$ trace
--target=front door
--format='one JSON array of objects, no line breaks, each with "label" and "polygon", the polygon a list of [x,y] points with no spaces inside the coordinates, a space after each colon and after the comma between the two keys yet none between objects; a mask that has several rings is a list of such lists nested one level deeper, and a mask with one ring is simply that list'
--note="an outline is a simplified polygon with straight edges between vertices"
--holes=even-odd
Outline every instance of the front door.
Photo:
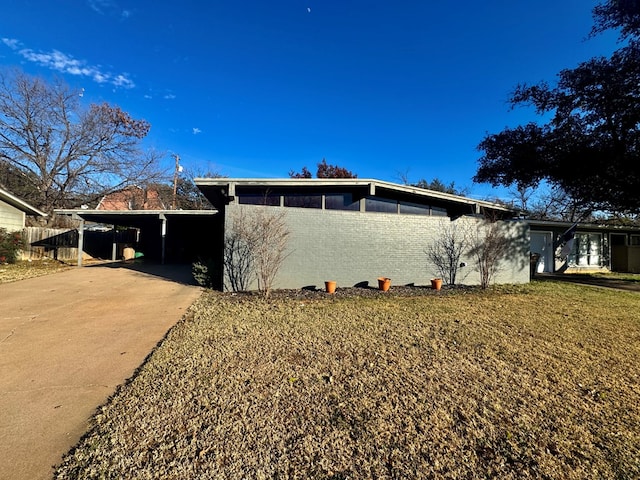
[{"label": "front door", "polygon": [[553,272],[553,251],[552,236],[551,232],[531,232],[530,250],[532,254],[538,253],[540,257],[536,267],[536,273],[549,273]]}]

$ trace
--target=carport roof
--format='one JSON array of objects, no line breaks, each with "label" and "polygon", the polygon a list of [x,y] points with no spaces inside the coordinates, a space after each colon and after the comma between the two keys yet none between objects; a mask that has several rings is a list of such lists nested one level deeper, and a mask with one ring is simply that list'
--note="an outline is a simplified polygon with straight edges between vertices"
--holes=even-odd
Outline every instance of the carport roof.
[{"label": "carport roof", "polygon": [[75,216],[83,220],[97,223],[124,226],[136,226],[154,219],[170,219],[174,217],[203,216],[210,216],[218,214],[218,210],[114,210],[73,209],[72,209],[55,209],[56,214]]}]

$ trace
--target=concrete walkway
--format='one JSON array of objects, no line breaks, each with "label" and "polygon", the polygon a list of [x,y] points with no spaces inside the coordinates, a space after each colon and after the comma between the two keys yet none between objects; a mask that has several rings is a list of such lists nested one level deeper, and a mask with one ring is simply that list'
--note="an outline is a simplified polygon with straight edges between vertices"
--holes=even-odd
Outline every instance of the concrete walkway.
[{"label": "concrete walkway", "polygon": [[202,289],[192,285],[188,269],[174,266],[146,268],[112,264],[79,268],[51,275],[0,285],[0,479],[24,480],[51,479],[53,467],[87,430],[89,420],[96,410],[135,370],[199,295]]}]

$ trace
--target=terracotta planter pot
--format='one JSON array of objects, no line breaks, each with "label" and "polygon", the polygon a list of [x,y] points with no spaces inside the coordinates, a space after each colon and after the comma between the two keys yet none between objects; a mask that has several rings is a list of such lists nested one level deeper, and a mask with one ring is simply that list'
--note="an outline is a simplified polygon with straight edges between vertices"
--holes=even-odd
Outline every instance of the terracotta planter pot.
[{"label": "terracotta planter pot", "polygon": [[390,287],[391,283],[391,279],[386,277],[379,277],[378,280],[379,290],[384,291],[388,291]]},{"label": "terracotta planter pot", "polygon": [[440,290],[442,286],[442,279],[438,278],[434,279],[431,279],[431,284],[433,289],[438,290]]},{"label": "terracotta planter pot", "polygon": [[337,282],[335,281],[325,281],[325,289],[327,293],[331,294],[335,293]]}]

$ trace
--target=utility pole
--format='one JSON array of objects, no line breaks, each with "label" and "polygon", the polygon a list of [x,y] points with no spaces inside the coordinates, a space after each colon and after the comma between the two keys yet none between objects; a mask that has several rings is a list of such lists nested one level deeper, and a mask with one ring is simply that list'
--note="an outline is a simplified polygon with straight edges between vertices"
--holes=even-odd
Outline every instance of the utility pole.
[{"label": "utility pole", "polygon": [[179,163],[180,159],[179,155],[175,154],[173,154],[175,161],[174,181],[173,184],[173,191],[172,210],[176,210],[177,185],[178,178],[178,174],[182,171],[182,167]]}]

